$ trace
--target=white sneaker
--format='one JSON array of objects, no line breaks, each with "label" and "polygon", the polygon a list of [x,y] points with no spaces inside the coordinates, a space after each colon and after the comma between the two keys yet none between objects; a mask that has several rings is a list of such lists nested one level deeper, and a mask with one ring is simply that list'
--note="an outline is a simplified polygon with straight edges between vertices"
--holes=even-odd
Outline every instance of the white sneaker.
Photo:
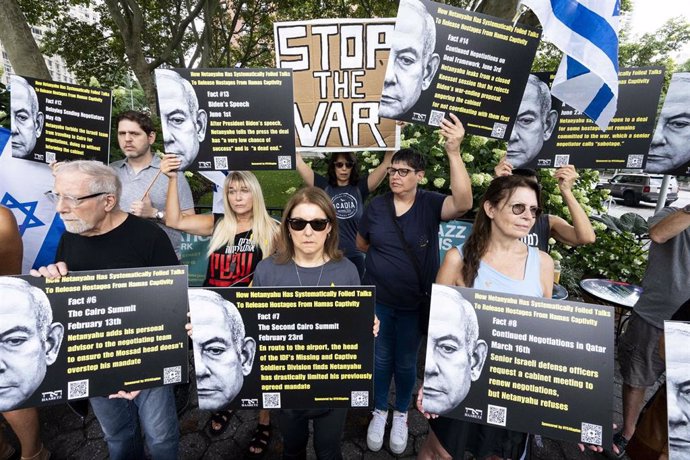
[{"label": "white sneaker", "polygon": [[376,409],[372,413],[372,418],[369,424],[367,432],[367,445],[370,450],[376,452],[380,450],[383,444],[384,433],[387,420],[388,412]]},{"label": "white sneaker", "polygon": [[389,445],[390,449],[394,454],[399,455],[403,453],[407,447],[408,435],[407,412],[402,412],[394,411],[390,436]]}]

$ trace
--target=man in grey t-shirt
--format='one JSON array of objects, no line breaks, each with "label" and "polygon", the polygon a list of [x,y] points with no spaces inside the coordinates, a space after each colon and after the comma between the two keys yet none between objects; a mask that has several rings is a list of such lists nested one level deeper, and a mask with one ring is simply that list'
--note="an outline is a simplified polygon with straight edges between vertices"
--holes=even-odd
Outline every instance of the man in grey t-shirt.
[{"label": "man in grey t-shirt", "polygon": [[649,219],[650,238],[652,239],[648,257],[648,263],[642,285],[644,291],[634,308],[634,312],[629,322],[625,333],[619,340],[618,351],[623,379],[623,409],[624,423],[622,431],[614,435],[614,443],[622,450],[635,432],[636,423],[644,403],[645,390],[654,385],[664,370],[664,363],[659,354],[659,339],[663,333],[664,320],[669,320],[682,304],[690,298],[690,213],[690,205],[683,208],[666,207]]},{"label": "man in grey t-shirt", "polygon": [[[134,111],[125,111],[117,117],[117,134],[119,146],[127,159],[114,162],[110,165],[116,172],[122,183],[122,195],[120,201],[120,207],[124,211],[140,217],[156,220],[168,236],[179,259],[180,256],[181,233],[163,225],[168,183],[168,177],[160,173],[160,158],[154,155],[151,148],[156,136],[151,119],[148,115]],[[194,214],[194,204],[190,188],[186,180],[181,176],[178,181],[178,194],[180,201],[180,207],[185,215]]]}]

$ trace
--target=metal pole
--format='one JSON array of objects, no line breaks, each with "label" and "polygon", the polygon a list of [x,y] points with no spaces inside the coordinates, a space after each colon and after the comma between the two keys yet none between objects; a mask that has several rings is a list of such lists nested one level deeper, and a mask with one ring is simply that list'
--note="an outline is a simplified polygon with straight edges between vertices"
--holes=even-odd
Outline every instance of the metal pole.
[{"label": "metal pole", "polygon": [[670,181],[670,175],[664,175],[660,189],[657,204],[656,203],[655,213],[659,212],[665,205],[668,189],[668,185]]}]

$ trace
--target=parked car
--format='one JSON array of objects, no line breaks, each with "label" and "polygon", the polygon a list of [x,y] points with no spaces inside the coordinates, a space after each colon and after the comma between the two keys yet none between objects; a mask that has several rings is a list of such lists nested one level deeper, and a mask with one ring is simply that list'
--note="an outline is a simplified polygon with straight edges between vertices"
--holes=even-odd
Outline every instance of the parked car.
[{"label": "parked car", "polygon": [[[664,176],[641,173],[634,174],[630,173],[621,173],[615,175],[605,183],[598,184],[596,188],[603,189],[609,189],[611,194],[615,198],[621,198],[626,206],[633,206],[638,205],[640,201],[653,202],[657,202]],[[678,198],[678,183],[675,176],[671,176],[668,185],[668,191],[666,196],[665,205],[675,202]]]}]

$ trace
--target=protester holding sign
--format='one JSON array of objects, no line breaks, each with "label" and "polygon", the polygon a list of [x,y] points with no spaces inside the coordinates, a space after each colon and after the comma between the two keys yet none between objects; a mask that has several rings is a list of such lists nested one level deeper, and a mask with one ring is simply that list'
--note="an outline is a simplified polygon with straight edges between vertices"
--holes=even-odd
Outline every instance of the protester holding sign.
[{"label": "protester holding sign", "polygon": [[[21,445],[21,456],[25,458],[34,458],[38,460],[44,460],[50,457],[50,452],[43,445],[39,436],[40,426],[37,408],[30,408],[1,413],[7,421],[17,436]],[[0,275],[18,274],[21,270],[22,256],[22,241],[17,227],[17,223],[11,211],[4,207],[0,206]],[[0,458],[12,458],[14,450],[0,431]],[[3,319],[1,324],[6,325],[7,321]]]},{"label": "protester holding sign", "polygon": [[364,212],[364,202],[369,193],[374,191],[384,179],[393,151],[387,151],[383,160],[371,173],[360,178],[358,170],[357,157],[351,152],[332,153],[328,163],[327,178],[316,173],[305,163],[300,153],[296,153],[296,162],[297,170],[307,186],[316,186],[322,189],[330,196],[336,211],[339,227],[340,242],[339,247],[347,258],[355,264],[361,277],[364,273],[365,254],[358,250],[356,246],[356,238],[359,222]]},{"label": "protester holding sign", "polygon": [[[250,284],[259,261],[273,253],[273,247],[278,231],[277,222],[270,217],[266,209],[261,187],[254,173],[243,171],[234,171],[226,177],[223,196],[224,214],[187,215],[182,212],[179,200],[177,181],[179,180],[177,171],[183,161],[178,155],[165,155],[160,169],[169,177],[165,221],[169,227],[199,236],[212,236],[209,246],[207,274],[203,286],[212,287],[246,286]],[[210,434],[218,435],[224,432],[230,420],[230,410],[223,410],[213,414],[209,423]]]},{"label": "protester holding sign", "polygon": [[[254,279],[253,286],[360,286],[360,279],[355,266],[348,260],[343,258],[338,246],[338,223],[335,210],[327,194],[314,186],[298,190],[287,203],[281,223],[281,230],[277,254],[259,263]],[[347,413],[346,409],[321,409],[317,410],[281,410],[279,420],[284,442],[283,460],[305,458],[309,434],[309,421],[313,420],[314,448],[318,459],[341,459],[340,444]],[[270,426],[258,426],[270,432]]]},{"label": "protester holding sign", "polygon": [[392,165],[388,170],[391,193],[375,198],[365,210],[357,237],[357,247],[367,253],[364,283],[375,285],[377,289],[376,314],[381,321],[381,332],[376,341],[374,384],[375,410],[368,430],[367,443],[370,450],[377,451],[382,447],[388,412],[388,391],[394,375],[396,383],[396,397],[390,441],[391,450],[398,455],[406,449],[408,435],[407,412],[416,378],[416,361],[420,338],[420,322],[429,312],[428,295],[433,279],[439,265],[438,234],[440,221],[457,218],[472,207],[472,198],[470,180],[460,155],[460,146],[465,134],[464,126],[456,116],[451,114],[451,120],[444,119],[441,123],[441,133],[445,139],[445,148],[449,162],[451,196],[417,189],[418,183],[424,177],[425,159],[420,153],[410,149],[403,149],[393,154]]},{"label": "protester holding sign", "polygon": [[[541,212],[539,188],[535,182],[525,177],[512,175],[496,178],[490,185],[481,201],[471,235],[462,248],[451,249],[447,254],[435,282],[442,284],[471,287],[499,292],[551,298],[553,283],[553,262],[547,254],[520,241],[528,232]],[[526,438],[524,434],[499,428],[465,422],[444,417],[430,420],[431,429],[418,458],[463,458],[467,449],[478,459],[493,455],[506,459],[519,459],[523,452]],[[432,417],[424,408],[421,388],[417,400],[417,408],[428,417]]]},{"label": "protester holding sign", "polygon": [[[54,202],[66,229],[59,243],[55,263],[32,271],[32,275],[54,279],[67,275],[69,269],[75,271],[105,269],[151,267],[178,265],[178,260],[167,235],[155,224],[119,210],[121,184],[114,170],[96,161],[74,161],[58,166],[55,171],[55,185],[49,195]],[[109,397],[93,397],[89,400],[104,433],[111,459],[145,458],[141,434],[145,435],[151,457],[157,460],[177,458],[179,445],[179,429],[172,386],[168,385],[132,392],[121,391]],[[155,309],[156,305],[141,306]]]}]

